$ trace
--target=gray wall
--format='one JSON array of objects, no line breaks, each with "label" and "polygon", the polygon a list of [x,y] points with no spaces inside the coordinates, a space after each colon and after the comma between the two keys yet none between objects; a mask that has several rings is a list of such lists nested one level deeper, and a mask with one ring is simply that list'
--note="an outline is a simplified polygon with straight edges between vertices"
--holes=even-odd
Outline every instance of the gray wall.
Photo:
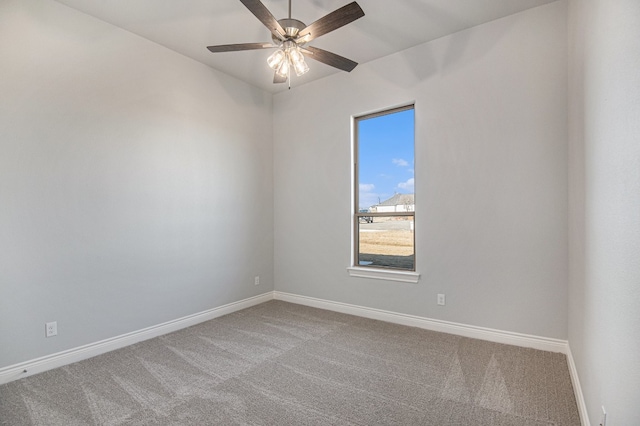
[{"label": "gray wall", "polygon": [[[123,334],[272,290],[275,276],[278,290],[309,296],[476,325],[570,340],[592,424],[598,424],[601,404],[609,411],[608,425],[639,424],[640,342],[640,262],[640,127],[640,4],[634,0],[569,0],[569,61],[567,70],[566,2],[557,2],[437,40],[275,96],[274,110],[271,96],[156,45],[47,0],[3,0],[0,7],[0,367]],[[349,277],[351,188],[350,116],[416,101],[417,267],[423,278],[415,285]],[[44,322],[58,320],[59,337],[44,339]],[[435,293],[447,293],[447,307],[436,307]],[[261,275],[261,286],[253,287],[253,275]]]},{"label": "gray wall", "polygon": [[[351,74],[339,74],[274,95],[275,280],[276,290],[307,296],[491,328],[563,339],[567,338],[567,64],[566,3],[556,2],[445,37],[357,67]],[[421,278],[417,285],[349,277],[351,229],[351,116],[412,102],[416,101],[416,265]],[[446,293],[447,306],[436,306],[436,293]]]},{"label": "gray wall", "polygon": [[640,424],[640,126],[640,3],[636,0],[571,0],[569,4],[570,124],[570,238],[569,342],[577,368],[592,426],[599,424],[603,404],[608,412],[607,426]]},{"label": "gray wall", "polygon": [[[0,367],[130,332],[273,290],[272,96],[150,42],[48,0],[3,0],[0,4],[0,276]],[[57,320],[59,336],[44,339],[44,322]],[[253,275],[261,275],[261,286],[253,286]]]}]

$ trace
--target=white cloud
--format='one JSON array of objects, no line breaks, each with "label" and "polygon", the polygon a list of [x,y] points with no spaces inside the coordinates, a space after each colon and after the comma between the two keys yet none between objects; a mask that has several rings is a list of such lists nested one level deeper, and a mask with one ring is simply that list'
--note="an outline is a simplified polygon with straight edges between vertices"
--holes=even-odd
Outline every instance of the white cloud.
[{"label": "white cloud", "polygon": [[394,158],[393,160],[392,158],[392,163],[396,165],[401,167],[405,167],[409,166],[409,164],[406,160],[402,159],[398,159]]},{"label": "white cloud", "polygon": [[380,197],[378,194],[374,193],[365,193],[360,195],[358,202],[359,200],[359,209],[367,209],[367,210],[372,206],[377,205],[380,201]]},{"label": "white cloud", "polygon": [[375,185],[373,184],[359,184],[359,188],[360,192],[371,192],[375,187]]},{"label": "white cloud", "polygon": [[398,188],[405,190],[407,190],[413,192],[414,190],[414,178],[411,178],[406,181],[398,184]]},{"label": "white cloud", "polygon": [[375,188],[374,184],[363,183],[359,185],[359,209],[368,209],[369,207],[378,203],[378,198],[379,198],[377,193],[372,192]]}]

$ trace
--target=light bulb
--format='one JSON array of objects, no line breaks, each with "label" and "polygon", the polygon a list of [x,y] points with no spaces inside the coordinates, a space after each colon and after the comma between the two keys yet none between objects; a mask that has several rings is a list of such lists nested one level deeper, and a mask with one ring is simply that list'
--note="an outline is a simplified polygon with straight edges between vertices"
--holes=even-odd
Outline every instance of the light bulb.
[{"label": "light bulb", "polygon": [[304,58],[302,54],[297,47],[296,47],[289,50],[289,54],[292,62],[294,66],[298,63],[304,61]]},{"label": "light bulb", "polygon": [[276,72],[279,76],[283,77],[287,77],[289,73],[289,62],[288,58],[284,57],[286,58],[284,59],[276,70]]},{"label": "light bulb", "polygon": [[289,56],[297,76],[301,76],[310,70],[304,59],[304,57],[297,46],[289,51]]},{"label": "light bulb", "polygon": [[283,63],[283,60],[285,63],[286,56],[284,52],[280,49],[278,49],[268,57],[267,61],[269,66],[270,67],[275,70],[276,69]]},{"label": "light bulb", "polygon": [[300,76],[304,74],[309,71],[309,67],[305,61],[303,57],[302,60],[297,62],[294,62],[294,68],[297,76]]}]

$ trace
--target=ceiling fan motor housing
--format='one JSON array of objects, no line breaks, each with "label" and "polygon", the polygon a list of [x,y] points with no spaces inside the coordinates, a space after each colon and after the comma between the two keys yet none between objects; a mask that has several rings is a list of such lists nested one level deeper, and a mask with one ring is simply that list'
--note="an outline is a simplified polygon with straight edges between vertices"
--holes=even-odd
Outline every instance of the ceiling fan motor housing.
[{"label": "ceiling fan motor housing", "polygon": [[[278,20],[283,29],[285,29],[285,38],[290,39],[295,38],[299,32],[303,29],[307,27],[307,25],[300,21],[296,19],[288,18]],[[271,35],[274,42],[281,42],[275,35]]]}]

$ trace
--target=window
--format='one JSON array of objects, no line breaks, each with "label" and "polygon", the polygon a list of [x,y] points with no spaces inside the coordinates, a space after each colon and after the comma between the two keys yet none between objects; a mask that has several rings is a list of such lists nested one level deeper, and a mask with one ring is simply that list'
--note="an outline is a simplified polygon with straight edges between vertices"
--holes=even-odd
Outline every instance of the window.
[{"label": "window", "polygon": [[414,236],[415,218],[414,175],[414,106],[410,105],[355,118],[354,157],[355,193],[354,218],[354,267],[403,271],[415,271],[415,240]]}]

